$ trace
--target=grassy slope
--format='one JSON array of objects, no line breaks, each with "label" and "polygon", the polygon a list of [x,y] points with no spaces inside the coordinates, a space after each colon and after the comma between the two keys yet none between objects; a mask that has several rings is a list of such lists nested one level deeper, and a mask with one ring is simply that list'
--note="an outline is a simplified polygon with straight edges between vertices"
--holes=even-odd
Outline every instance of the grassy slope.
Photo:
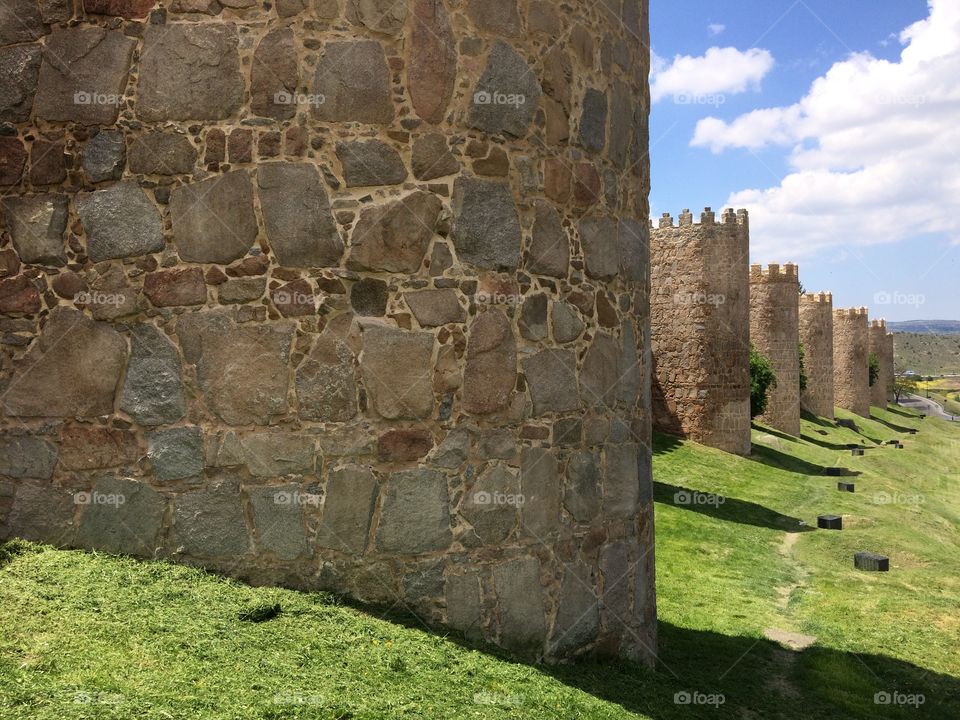
[{"label": "grassy slope", "polygon": [[[28,718],[546,718],[881,718],[960,717],[960,551],[960,489],[957,482],[960,428],[875,409],[878,421],[860,421],[862,434],[805,420],[801,442],[758,430],[754,457],[745,459],[659,437],[655,459],[661,664],[656,674],[629,664],[532,667],[337,604],[323,596],[244,586],[186,568],[13,544],[0,564],[0,718]],[[761,637],[766,627],[817,635],[817,645],[797,655]],[[890,574],[866,574],[852,570],[852,553],[863,548],[891,555]],[[927,696],[920,710],[875,706],[874,692],[895,690]],[[907,449],[876,449],[859,459],[833,445],[904,437]],[[718,709],[673,704],[674,692],[724,693],[727,702]],[[279,601],[284,613],[271,621],[254,625],[237,619],[244,607]],[[835,479],[818,474],[825,465],[856,471],[857,494],[838,494]],[[674,505],[677,487],[725,496],[722,505]],[[825,512],[844,514],[844,532],[796,532]],[[924,504],[873,504],[875,492],[913,501],[922,494]],[[907,437],[897,429],[920,426],[921,434]]]},{"label": "grassy slope", "polygon": [[911,369],[923,375],[960,374],[960,334],[941,334],[895,333],[895,345],[896,365],[905,369]]}]

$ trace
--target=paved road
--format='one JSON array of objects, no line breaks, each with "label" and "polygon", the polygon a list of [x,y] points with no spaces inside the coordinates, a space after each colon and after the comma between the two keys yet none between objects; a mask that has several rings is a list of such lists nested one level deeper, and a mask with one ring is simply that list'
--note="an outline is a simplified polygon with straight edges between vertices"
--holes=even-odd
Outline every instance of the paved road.
[{"label": "paved road", "polygon": [[907,395],[899,404],[918,411],[926,415],[950,421],[960,421],[960,418],[951,415],[945,412],[942,406],[934,401],[917,395]]}]

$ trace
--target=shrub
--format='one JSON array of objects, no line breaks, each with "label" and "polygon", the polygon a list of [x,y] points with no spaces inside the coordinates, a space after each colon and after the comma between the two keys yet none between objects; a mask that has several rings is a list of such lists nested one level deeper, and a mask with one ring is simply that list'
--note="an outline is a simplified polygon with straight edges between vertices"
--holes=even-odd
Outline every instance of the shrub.
[{"label": "shrub", "polygon": [[753,418],[763,414],[766,409],[769,391],[777,386],[777,379],[771,361],[751,345],[750,350],[750,374],[751,396],[751,417]]}]

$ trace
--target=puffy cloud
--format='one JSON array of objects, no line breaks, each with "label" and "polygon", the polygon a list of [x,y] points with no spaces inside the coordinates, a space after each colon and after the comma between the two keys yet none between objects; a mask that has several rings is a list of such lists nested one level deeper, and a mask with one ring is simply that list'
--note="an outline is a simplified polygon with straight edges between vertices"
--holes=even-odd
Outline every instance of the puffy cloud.
[{"label": "puffy cloud", "polygon": [[805,97],[792,106],[755,110],[728,122],[712,117],[699,121],[691,144],[718,152],[731,148],[754,150],[779,146],[787,148],[790,173],[775,187],[744,190],[731,195],[729,205],[749,208],[758,259],[776,259],[787,246],[795,258],[829,247],[893,242],[925,234],[944,234],[955,242],[960,238],[960,215],[953,210],[960,188],[960,165],[951,159],[960,143],[960,83],[960,4],[953,0],[930,0],[930,16],[904,29],[899,38],[904,47],[896,63],[859,53],[837,63],[813,83]]},{"label": "puffy cloud", "polygon": [[744,51],[731,47],[724,48],[712,47],[702,56],[677,55],[670,63],[658,56],[654,58],[651,91],[653,101],[657,102],[667,97],[680,98],[679,102],[689,102],[697,98],[740,93],[759,87],[761,82],[774,66],[774,57],[766,50],[756,48]]},{"label": "puffy cloud", "polygon": [[708,25],[708,33],[712,36],[719,36],[726,30],[726,26],[724,24],[716,23],[712,23]]}]

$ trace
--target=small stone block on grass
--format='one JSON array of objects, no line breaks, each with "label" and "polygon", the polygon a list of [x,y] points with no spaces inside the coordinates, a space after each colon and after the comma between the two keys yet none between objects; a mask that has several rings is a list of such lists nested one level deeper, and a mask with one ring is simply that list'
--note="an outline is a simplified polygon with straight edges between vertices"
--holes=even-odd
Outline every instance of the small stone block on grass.
[{"label": "small stone block on grass", "polygon": [[855,484],[848,482],[838,482],[837,487],[839,491],[844,492],[855,493]]},{"label": "small stone block on grass", "polygon": [[865,453],[863,448],[853,448],[855,449],[851,449],[851,455],[855,457],[865,456],[864,455]]},{"label": "small stone block on grass", "polygon": [[842,530],[842,516],[836,515],[819,515],[817,522],[818,528],[832,530]]},{"label": "small stone block on grass", "polygon": [[889,558],[872,552],[857,552],[855,555],[855,568],[861,570],[877,572],[889,572]]}]

